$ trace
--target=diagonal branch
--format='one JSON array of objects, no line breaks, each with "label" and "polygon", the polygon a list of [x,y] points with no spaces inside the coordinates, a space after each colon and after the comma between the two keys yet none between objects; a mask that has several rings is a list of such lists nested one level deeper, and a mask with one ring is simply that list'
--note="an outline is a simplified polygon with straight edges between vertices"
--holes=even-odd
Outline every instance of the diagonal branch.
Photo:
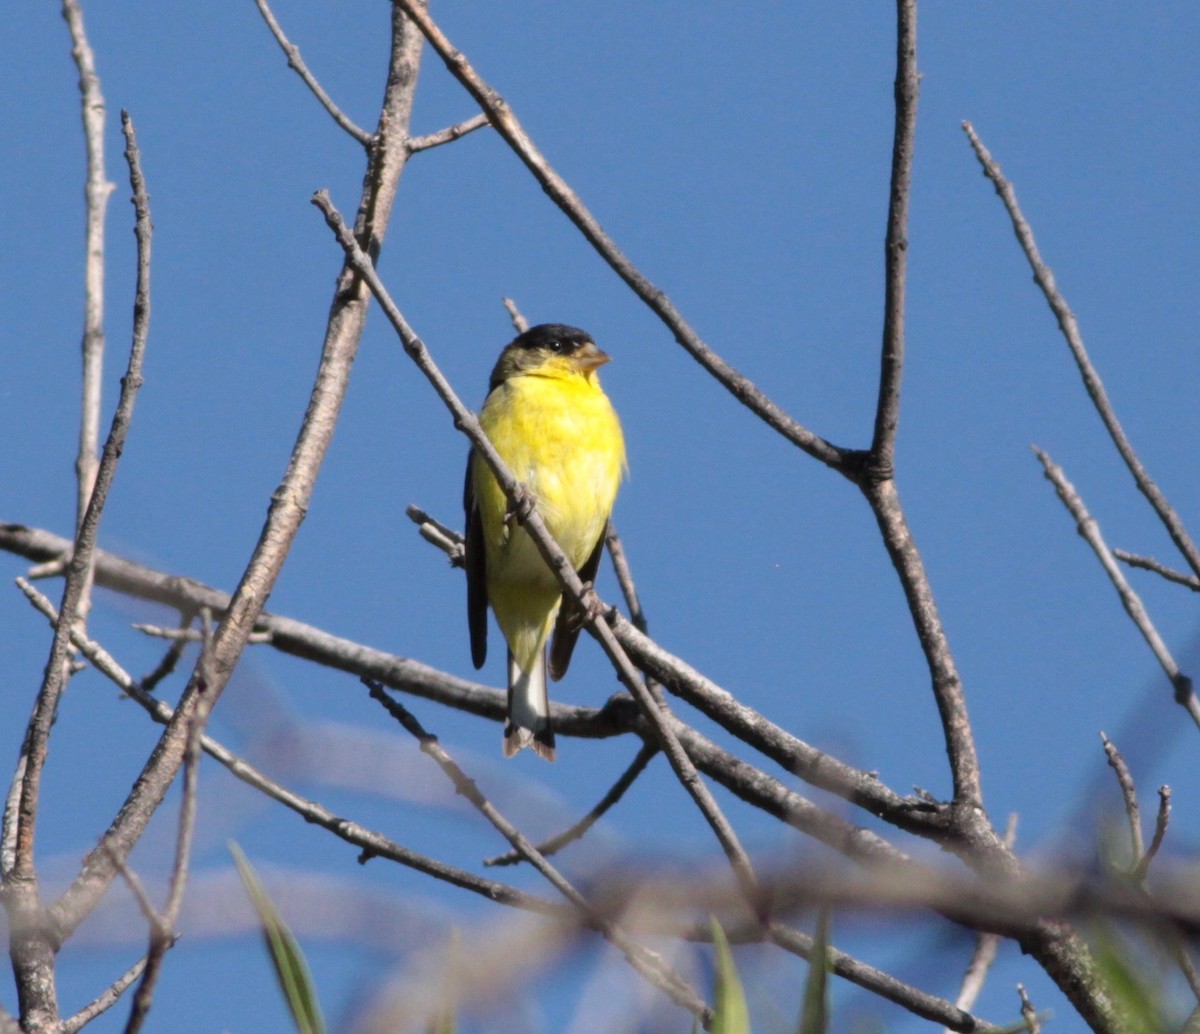
[{"label": "diagonal branch", "polygon": [[41,777],[48,754],[50,733],[69,672],[71,633],[92,578],[92,562],[99,525],[132,420],[136,398],[142,384],[142,366],[148,337],[151,219],[134,128],[126,112],[121,113],[136,215],[137,269],[132,340],[126,372],[85,513],[77,532],[44,676],[21,750],[25,760],[15,818],[13,868],[5,876],[17,891],[4,899],[15,931],[11,949],[21,1002],[22,1023],[38,1030],[44,1022],[57,1022],[57,1005],[53,1000],[53,945],[40,905],[34,861],[34,844],[40,801]]},{"label": "diagonal branch", "polygon": [[[199,741],[202,749],[222,765],[236,778],[298,814],[308,823],[319,826],[360,850],[362,863],[373,857],[385,858],[463,889],[471,891],[499,904],[549,915],[559,914],[558,906],[503,883],[486,879],[412,851],[374,831],[339,816],[318,803],[300,796],[272,779],[207,734],[202,734]],[[144,709],[156,723],[168,725],[177,713],[171,706],[145,692],[114,658],[97,643],[76,632],[71,638],[96,669]],[[50,601],[23,579],[18,579],[21,588],[34,607],[52,622],[56,620],[56,613]]]},{"label": "diagonal branch", "polygon": [[294,69],[318,101],[339,126],[359,143],[368,148],[374,144],[374,137],[351,120],[335,103],[308,68],[301,56],[299,48],[289,40],[265,0],[255,0],[258,9],[267,26],[286,57],[290,68]]},{"label": "diagonal branch", "polygon": [[1150,618],[1138,594],[1128,583],[1102,536],[1098,524],[1088,511],[1076,489],[1066,478],[1061,468],[1053,462],[1047,453],[1035,446],[1033,450],[1043,467],[1046,478],[1052,482],[1059,497],[1076,523],[1078,531],[1096,555],[1118,594],[1124,608],[1153,652],[1174,688],[1175,699],[1185,710],[1200,729],[1200,701],[1194,693],[1192,679],[1181,671]]},{"label": "diagonal branch", "polygon": [[622,953],[633,968],[708,1027],[712,1017],[712,1011],[687,982],[656,955],[631,939],[618,924],[593,907],[579,890],[558,871],[534,845],[482,794],[474,780],[468,777],[433,735],[427,733],[418,720],[398,702],[391,699],[379,683],[364,679],[372,695],[418,742],[423,753],[432,758],[450,780],[458,793],[466,799],[578,912],[583,922],[596,929]]},{"label": "diagonal branch", "polygon": [[145,966],[146,960],[142,958],[93,1000],[73,1015],[62,1021],[62,1034],[75,1034],[94,1019],[117,1003],[125,992],[141,974]]},{"label": "diagonal branch", "polygon": [[412,18],[453,75],[473,97],[496,130],[535,177],[539,184],[606,262],[671,331],[681,346],[739,401],[789,441],[813,457],[845,475],[853,468],[854,453],[832,444],[797,422],[755,385],[726,362],[703,341],[663,291],[643,275],[616,245],[565,180],[555,171],[522,126],[505,100],[483,79],[440,30],[422,0],[394,0]]},{"label": "diagonal branch", "polygon": [[465,433],[492,472],[526,531],[568,595],[577,602],[591,632],[603,647],[623,683],[630,689],[649,721],[677,777],[697,805],[725,853],[748,900],[756,909],[756,883],[749,857],[673,731],[669,711],[642,681],[606,622],[599,617],[607,612],[592,590],[585,586],[569,560],[551,537],[542,518],[524,486],[518,483],[482,430],[476,417],[460,400],[379,279],[373,263],[348,230],[325,191],[313,197],[350,261],[374,294],[409,354],[454,417],[455,425]]},{"label": "diagonal branch", "polygon": [[[364,324],[369,296],[347,262],[339,275],[317,374],[305,416],[283,480],[274,494],[261,535],[217,631],[205,671],[195,668],[173,717],[100,844],[88,854],[82,871],[52,908],[59,941],[70,935],[107,889],[116,873],[113,857],[126,858],[170,787],[183,761],[188,731],[202,697],[216,703],[272,590],[307,509],[316,478],[333,433]],[[385,231],[408,152],[404,146],[422,45],[420,36],[398,10],[393,10],[391,58],[379,131],[371,151],[355,231],[373,252],[377,252]]]},{"label": "diagonal branch", "polygon": [[[579,839],[610,809],[619,801],[658,752],[657,746],[653,744],[643,744],[634,759],[596,805],[581,819],[562,832],[548,839],[537,848],[542,855],[548,857],[556,853],[569,844]],[[525,857],[515,849],[505,854],[485,859],[484,866],[505,866],[521,862]]]},{"label": "diagonal branch", "polygon": [[1040,255],[1030,226],[1020,210],[1014,189],[982,142],[969,122],[964,122],[963,127],[986,177],[992,182],[1008,213],[1016,236],[1034,274],[1034,278],[1052,311],[1075,360],[1086,389],[1112,440],[1139,488],[1150,504],[1195,575],[1200,578],[1200,551],[1177,514],[1141,462],[1122,428],[1099,375],[1088,356],[1076,318],[1057,286],[1052,272]]}]

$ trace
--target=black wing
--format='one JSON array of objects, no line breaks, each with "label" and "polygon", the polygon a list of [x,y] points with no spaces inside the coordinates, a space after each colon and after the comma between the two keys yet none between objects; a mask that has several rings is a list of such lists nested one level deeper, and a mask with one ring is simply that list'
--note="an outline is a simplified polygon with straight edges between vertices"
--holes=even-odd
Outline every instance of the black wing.
[{"label": "black wing", "polygon": [[[584,621],[584,615],[574,602],[564,598],[557,618],[549,653],[548,670],[551,678],[556,681],[562,678],[567,670]],[[607,534],[607,522],[605,528],[588,558],[577,572],[584,583],[594,583],[597,573]]]},{"label": "black wing", "polygon": [[468,457],[463,499],[465,516],[465,549],[464,564],[467,582],[467,610],[472,660],[476,669],[482,668],[487,656],[487,600],[485,547],[480,513],[474,499],[472,471],[474,456],[473,449]]}]

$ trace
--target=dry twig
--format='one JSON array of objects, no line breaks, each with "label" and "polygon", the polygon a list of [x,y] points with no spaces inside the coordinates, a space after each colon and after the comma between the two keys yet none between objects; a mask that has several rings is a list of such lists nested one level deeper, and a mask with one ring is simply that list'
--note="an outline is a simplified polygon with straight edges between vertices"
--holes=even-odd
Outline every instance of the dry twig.
[{"label": "dry twig", "polygon": [[1033,451],[1041,463],[1046,477],[1053,484],[1060,499],[1075,521],[1079,533],[1093,550],[1117,592],[1124,608],[1158,660],[1173,687],[1176,700],[1185,710],[1200,729],[1200,702],[1194,692],[1191,678],[1180,671],[1174,659],[1150,618],[1139,596],[1128,583],[1102,536],[1098,524],[1088,511],[1076,489],[1066,478],[1061,468],[1053,462],[1046,452],[1035,446]]},{"label": "dry twig", "polygon": [[601,615],[608,617],[608,610],[583,582],[551,536],[525,488],[514,479],[471,411],[464,406],[432,358],[422,340],[413,331],[378,277],[373,263],[349,231],[325,192],[319,192],[314,198],[353,266],[366,282],[400,338],[404,348],[428,380],[496,478],[523,526],[566,592],[577,603],[590,631],[604,648],[623,683],[631,690],[649,721],[678,779],[693,799],[721,845],[753,908],[756,894],[753,870],[745,850],[675,735],[667,712],[655,701]]},{"label": "dry twig", "polygon": [[587,900],[480,791],[475,781],[467,776],[434,736],[426,732],[417,719],[397,701],[393,700],[379,683],[364,679],[372,695],[418,742],[422,751],[434,760],[450,780],[459,794],[467,799],[510,844],[561,894],[576,908],[586,925],[593,927],[621,951],[633,968],[697,1018],[708,1029],[713,1012],[688,983],[656,955],[635,942],[613,921],[595,910]]},{"label": "dry twig", "polygon": [[370,148],[375,142],[374,136],[354,123],[334,102],[305,64],[301,56],[299,48],[291,43],[265,0],[255,0],[257,7],[268,28],[286,57],[289,67],[296,71],[305,84],[328,113],[340,127],[364,147]]},{"label": "dry twig", "polygon": [[1196,576],[1200,579],[1200,550],[1191,538],[1182,521],[1144,467],[1123,430],[1097,371],[1088,356],[1076,318],[1058,288],[1052,272],[1040,255],[1030,226],[1020,210],[1014,189],[969,122],[964,122],[963,127],[986,177],[992,182],[1008,213],[1016,236],[1033,272],[1035,279],[1055,317],[1074,358],[1089,396],[1113,442],[1139,488],[1166,528],[1172,540]]}]

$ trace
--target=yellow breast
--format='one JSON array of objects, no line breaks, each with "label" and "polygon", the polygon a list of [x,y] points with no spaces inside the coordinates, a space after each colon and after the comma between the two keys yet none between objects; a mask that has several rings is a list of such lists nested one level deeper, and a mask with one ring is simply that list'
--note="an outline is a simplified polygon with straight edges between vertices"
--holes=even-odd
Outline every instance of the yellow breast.
[{"label": "yellow breast", "polygon": [[[548,528],[575,567],[582,565],[604,531],[626,463],[621,425],[594,372],[590,374],[555,372],[512,376],[491,392],[481,414],[481,425],[514,476],[528,487]],[[528,537],[503,521],[508,508],[502,492],[484,463],[477,457],[472,474],[486,541],[489,581],[557,584]]]}]

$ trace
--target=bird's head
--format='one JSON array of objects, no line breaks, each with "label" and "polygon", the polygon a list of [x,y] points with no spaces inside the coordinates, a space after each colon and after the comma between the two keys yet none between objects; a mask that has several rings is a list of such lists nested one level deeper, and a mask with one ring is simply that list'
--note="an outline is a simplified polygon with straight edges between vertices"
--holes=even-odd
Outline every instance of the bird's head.
[{"label": "bird's head", "polygon": [[541,374],[547,376],[581,375],[587,377],[599,367],[610,360],[610,356],[598,348],[586,332],[578,328],[560,324],[542,324],[530,328],[513,340],[502,352],[492,373],[489,388],[493,389],[511,377],[522,375]]}]

